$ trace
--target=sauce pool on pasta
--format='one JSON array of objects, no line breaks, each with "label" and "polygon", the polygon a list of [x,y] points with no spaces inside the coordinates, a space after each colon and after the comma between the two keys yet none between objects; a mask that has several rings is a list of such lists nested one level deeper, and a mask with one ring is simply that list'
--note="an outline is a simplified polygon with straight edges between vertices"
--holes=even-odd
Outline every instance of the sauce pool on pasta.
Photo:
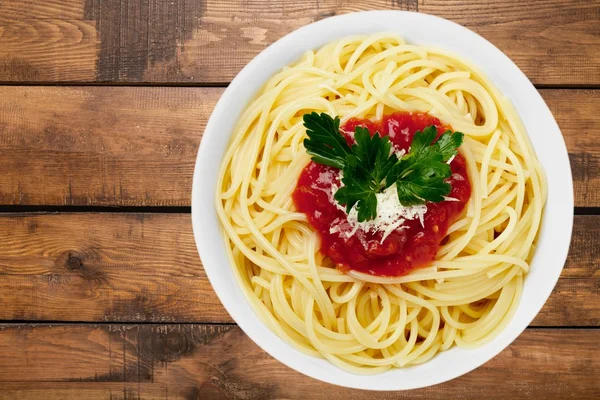
[{"label": "sauce pool on pasta", "polygon": [[[469,198],[471,190],[464,158],[459,154],[453,158],[450,164],[452,175],[448,180],[452,187],[448,200],[438,203],[429,203],[422,222],[418,219],[404,221],[401,225],[383,239],[383,232],[359,230],[349,235],[331,228],[347,218],[345,211],[336,206],[332,191],[332,186],[340,187],[339,171],[334,168],[311,161],[302,171],[293,194],[294,204],[299,211],[305,213],[310,223],[320,236],[320,251],[331,258],[342,272],[352,270],[372,275],[387,277],[402,276],[419,267],[427,266],[434,258],[447,232],[449,225],[455,221],[462,211]],[[380,121],[363,120],[356,118],[349,120],[340,128],[350,146],[354,142],[352,134],[357,126],[366,127],[373,136],[376,132],[389,137],[395,151],[408,152],[413,137],[416,131],[422,131],[428,126],[436,126],[439,136],[450,127],[442,125],[438,119],[425,113],[397,112],[386,116]]]}]

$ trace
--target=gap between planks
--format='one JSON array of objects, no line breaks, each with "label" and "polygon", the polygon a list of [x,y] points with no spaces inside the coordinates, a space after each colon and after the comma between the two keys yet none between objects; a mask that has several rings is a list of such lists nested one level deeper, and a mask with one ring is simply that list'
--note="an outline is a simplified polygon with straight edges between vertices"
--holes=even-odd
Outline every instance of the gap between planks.
[{"label": "gap between planks", "polygon": [[[56,81],[58,82],[48,81],[39,82],[31,81],[4,81],[0,80],[0,88],[3,86],[24,86],[63,87],[70,87],[72,86],[81,88],[90,87],[147,87],[162,88],[160,87],[175,88],[181,87],[186,88],[227,88],[231,82],[137,82],[89,82],[67,81]],[[591,83],[583,84],[539,84],[534,84],[535,89],[570,90],[589,90],[600,89],[600,84]]]},{"label": "gap between planks", "polygon": [[[184,321],[180,322],[138,322],[106,321],[99,322],[87,321],[33,320],[0,320],[0,329],[4,327],[35,326],[79,326],[83,325],[88,326],[109,326],[107,325],[124,326],[140,325],[149,326],[176,326],[180,325],[203,326],[237,326],[237,322],[198,322],[192,321],[188,322]],[[525,329],[534,330],[600,330],[600,326],[574,326],[570,325],[566,326],[536,325],[530,325]]]},{"label": "gap between planks", "polygon": [[[17,213],[25,216],[28,214],[46,214],[69,213],[142,213],[165,214],[191,214],[192,208],[188,206],[55,206],[33,205],[29,206],[17,205],[0,205],[0,214],[4,213],[9,214]],[[596,215],[600,215],[600,207],[574,207],[574,216]]]}]

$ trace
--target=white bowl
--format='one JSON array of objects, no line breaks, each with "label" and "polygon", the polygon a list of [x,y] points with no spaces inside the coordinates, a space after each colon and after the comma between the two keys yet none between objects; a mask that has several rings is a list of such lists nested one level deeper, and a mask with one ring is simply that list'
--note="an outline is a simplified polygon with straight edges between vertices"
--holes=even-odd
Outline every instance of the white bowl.
[{"label": "white bowl", "polygon": [[[306,375],[330,383],[352,388],[375,390],[398,390],[418,388],[436,384],[455,378],[480,366],[509,346],[536,316],[551,293],[559,277],[568,253],[573,221],[573,192],[570,165],[563,137],[549,109],[533,85],[519,68],[495,46],[475,33],[453,22],[426,14],[398,11],[373,11],[347,14],[330,18],[302,27],[279,40],[259,54],[235,77],[218,102],[207,124],[198,153],[193,182],[192,199],[192,216],[194,235],[204,268],[217,295],[229,313],[246,334],[265,351],[284,364]],[[386,31],[397,32],[410,43],[444,48],[471,61],[482,69],[504,95],[511,100],[522,119],[548,177],[549,192],[537,249],[524,285],[523,295],[513,320],[495,339],[478,349],[465,350],[454,347],[437,355],[426,363],[401,369],[393,369],[375,376],[359,376],[345,371],[324,360],[305,355],[284,342],[264,325],[248,303],[235,277],[227,256],[214,204],[219,166],[238,117],[267,79],[284,67],[298,60],[305,51],[319,48],[329,42],[350,35]]]}]

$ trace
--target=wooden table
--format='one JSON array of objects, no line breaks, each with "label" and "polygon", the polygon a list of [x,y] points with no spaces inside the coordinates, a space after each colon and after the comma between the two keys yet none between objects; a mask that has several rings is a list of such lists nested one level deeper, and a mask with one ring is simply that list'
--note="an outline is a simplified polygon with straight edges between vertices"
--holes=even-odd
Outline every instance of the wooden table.
[{"label": "wooden table", "polygon": [[[600,85],[600,1],[554,0],[455,0],[350,0],[221,1],[213,0],[9,0],[0,4],[0,399],[257,399],[280,398],[329,399],[445,399],[598,398],[600,394]],[[377,394],[334,387],[300,375],[266,355],[243,334],[220,305],[207,280],[194,245],[190,219],[190,191],[195,156],[207,118],[226,84],[253,56],[282,35],[307,23],[340,13],[369,9],[404,9],[435,14],[456,21],[481,34],[507,53],[536,85],[559,122],[569,150],[575,188],[575,222],[570,255],[554,293],[530,327],[504,352],[477,370],[448,383],[417,391]]]}]

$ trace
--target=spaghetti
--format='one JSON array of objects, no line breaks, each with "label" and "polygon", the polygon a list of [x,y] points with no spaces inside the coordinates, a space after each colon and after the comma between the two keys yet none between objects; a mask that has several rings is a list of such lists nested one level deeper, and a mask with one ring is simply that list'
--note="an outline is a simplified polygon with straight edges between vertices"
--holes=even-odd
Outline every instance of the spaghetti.
[{"label": "spaghetti", "polygon": [[[367,36],[354,36],[335,41],[314,52],[307,52],[301,60],[272,77],[240,117],[221,166],[215,202],[233,267],[249,302],[267,326],[285,340],[307,354],[325,358],[348,371],[367,375],[423,362],[454,345],[471,349],[493,338],[509,322],[518,305],[526,273],[534,251],[546,195],[545,177],[525,130],[513,107],[484,75],[466,61],[444,50],[406,44],[400,36],[386,33]],[[354,117],[376,121],[396,111],[429,113],[466,136],[459,152],[465,160],[472,191],[464,211],[452,225],[432,264],[399,277],[380,277],[354,271],[341,272],[320,250],[319,237],[307,221],[306,215],[297,211],[291,198],[299,176],[310,160],[302,143],[306,135],[301,116],[314,111],[341,117],[342,124]]]}]

